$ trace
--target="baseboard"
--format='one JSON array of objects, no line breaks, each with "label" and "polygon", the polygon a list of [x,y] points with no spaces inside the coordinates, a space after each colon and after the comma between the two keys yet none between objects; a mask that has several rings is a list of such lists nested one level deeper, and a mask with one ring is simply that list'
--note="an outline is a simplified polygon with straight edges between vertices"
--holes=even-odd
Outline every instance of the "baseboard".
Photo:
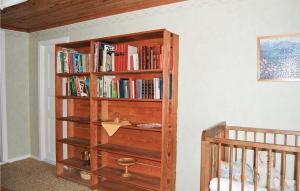
[{"label": "baseboard", "polygon": [[40,158],[38,156],[30,155],[30,158],[32,158],[36,160],[39,160],[40,162]]},{"label": "baseboard", "polygon": [[22,156],[9,159],[8,160],[7,162],[1,162],[0,165],[2,165],[6,163],[10,163],[15,162],[17,161],[26,159],[31,158],[36,160],[41,161],[48,163],[52,165],[56,165],[56,162],[45,160],[39,160],[41,159],[37,156],[31,155],[30,154]]},{"label": "baseboard", "polygon": [[28,155],[24,155],[22,156],[9,159],[8,160],[6,163],[10,163],[15,162],[17,161],[26,159],[31,157],[31,156],[29,153]]}]

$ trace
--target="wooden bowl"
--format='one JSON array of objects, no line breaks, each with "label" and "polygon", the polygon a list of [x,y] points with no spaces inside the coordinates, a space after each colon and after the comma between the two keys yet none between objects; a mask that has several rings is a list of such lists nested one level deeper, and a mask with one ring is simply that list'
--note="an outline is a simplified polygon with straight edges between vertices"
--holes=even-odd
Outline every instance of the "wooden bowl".
[{"label": "wooden bowl", "polygon": [[80,171],[81,178],[85,180],[90,180],[91,178],[91,177],[90,173],[84,171]]},{"label": "wooden bowl", "polygon": [[136,159],[132,158],[121,158],[117,160],[118,164],[124,166],[130,166],[136,163]]},{"label": "wooden bowl", "polygon": [[131,175],[128,171],[128,167],[135,164],[136,163],[136,159],[132,158],[121,158],[117,160],[118,164],[125,167],[125,171],[122,175],[122,177],[127,178],[131,176]]}]

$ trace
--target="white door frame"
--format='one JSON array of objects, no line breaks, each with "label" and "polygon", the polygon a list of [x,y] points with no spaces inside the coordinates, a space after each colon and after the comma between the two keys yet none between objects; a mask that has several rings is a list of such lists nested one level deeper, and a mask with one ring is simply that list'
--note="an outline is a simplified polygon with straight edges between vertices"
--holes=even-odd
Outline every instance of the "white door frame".
[{"label": "white door frame", "polygon": [[1,91],[0,103],[1,109],[0,107],[1,131],[2,138],[1,136],[2,144],[1,142],[2,148],[1,147],[2,156],[2,162],[4,162],[4,163],[8,161],[8,152],[7,133],[7,120],[6,101],[6,80],[5,61],[5,31],[1,29],[0,30],[1,39],[0,42],[0,68],[0,93]]},{"label": "white door frame", "polygon": [[46,114],[43,103],[44,104],[46,99],[45,88],[44,83],[45,85],[45,76],[46,66],[44,65],[45,55],[45,46],[54,45],[60,43],[64,43],[69,42],[70,38],[67,36],[68,37],[63,37],[44,41],[40,41],[38,44],[38,115],[39,135],[39,159],[43,161],[46,160],[46,144],[45,146],[46,138],[46,134],[45,127],[47,126],[46,115]]}]

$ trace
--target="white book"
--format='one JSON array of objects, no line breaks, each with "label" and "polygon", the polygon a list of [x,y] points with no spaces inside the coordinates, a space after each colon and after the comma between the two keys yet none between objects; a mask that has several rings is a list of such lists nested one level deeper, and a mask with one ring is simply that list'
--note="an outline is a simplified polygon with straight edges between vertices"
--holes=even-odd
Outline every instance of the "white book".
[{"label": "white book", "polygon": [[62,96],[67,96],[67,91],[66,93],[67,85],[68,85],[67,82],[67,78],[62,78]]},{"label": "white book", "polygon": [[133,59],[133,62],[134,70],[139,70],[139,58],[137,53],[136,53],[132,55]]},{"label": "white book", "polygon": [[57,73],[62,73],[61,69],[62,63],[61,57],[62,51],[59,51],[57,54]]},{"label": "white book", "polygon": [[128,70],[132,69],[130,67],[130,61],[132,55],[133,57],[133,54],[137,54],[138,48],[130,45],[128,45],[128,55],[127,66],[127,70]]},{"label": "white book", "polygon": [[64,52],[65,61],[64,66],[64,71],[65,73],[69,73],[69,61],[70,63],[69,58],[68,56],[69,52]]}]

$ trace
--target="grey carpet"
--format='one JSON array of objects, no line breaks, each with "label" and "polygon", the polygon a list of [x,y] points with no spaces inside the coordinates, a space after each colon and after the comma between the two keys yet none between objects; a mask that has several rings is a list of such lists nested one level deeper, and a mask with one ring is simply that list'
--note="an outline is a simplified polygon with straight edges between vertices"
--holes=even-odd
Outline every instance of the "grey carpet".
[{"label": "grey carpet", "polygon": [[89,188],[70,181],[59,178],[56,177],[55,172],[55,166],[49,164],[44,162],[38,161],[31,158],[11,163],[8,163],[0,166],[1,176],[1,186],[11,191],[92,191]]}]

